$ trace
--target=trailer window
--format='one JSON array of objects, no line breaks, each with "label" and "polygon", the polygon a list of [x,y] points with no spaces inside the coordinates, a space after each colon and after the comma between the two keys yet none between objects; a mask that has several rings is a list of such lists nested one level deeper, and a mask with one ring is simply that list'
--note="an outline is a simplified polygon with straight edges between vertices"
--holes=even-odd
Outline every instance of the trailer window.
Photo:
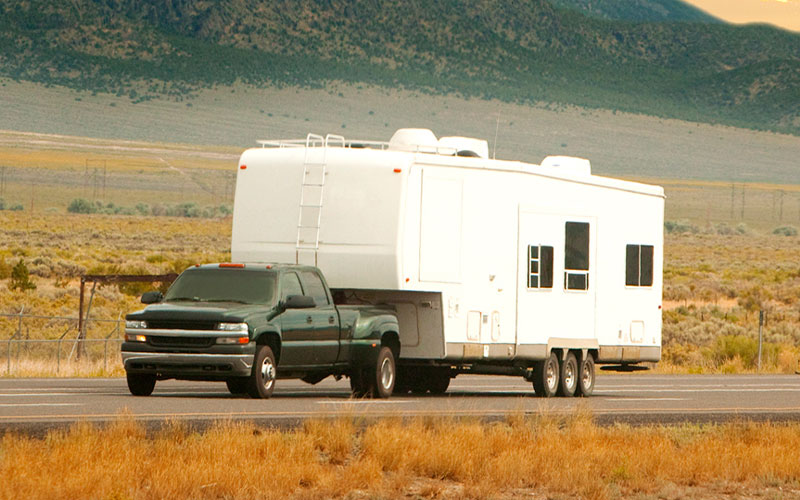
[{"label": "trailer window", "polygon": [[627,244],[626,249],[626,286],[652,286],[653,282],[653,263],[654,247],[650,245]]},{"label": "trailer window", "polygon": [[553,246],[532,245],[528,245],[528,288],[533,289],[552,288],[553,284]]},{"label": "trailer window", "polygon": [[575,222],[566,222],[565,229],[565,271],[564,282],[565,289],[572,290],[588,290],[589,284],[589,278],[588,274],[589,268],[589,223]]}]

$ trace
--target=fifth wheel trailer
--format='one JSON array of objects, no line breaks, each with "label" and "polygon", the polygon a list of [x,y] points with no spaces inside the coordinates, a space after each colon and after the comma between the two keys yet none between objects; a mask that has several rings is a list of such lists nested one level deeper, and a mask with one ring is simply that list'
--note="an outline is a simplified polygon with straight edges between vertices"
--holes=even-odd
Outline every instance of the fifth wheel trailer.
[{"label": "fifth wheel trailer", "polygon": [[400,346],[396,391],[444,393],[451,378],[460,373],[519,374],[532,382],[537,396],[592,394],[595,364],[627,365],[660,360],[664,193],[661,187],[592,175],[589,160],[562,156],[546,157],[540,165],[489,158],[487,141],[462,137],[438,138],[428,129],[399,129],[388,142],[348,140],[341,136],[309,134],[305,139],[260,141],[260,147],[245,150],[239,161],[232,232],[232,260],[238,262],[314,264],[324,271],[339,303],[390,304],[398,311]]}]

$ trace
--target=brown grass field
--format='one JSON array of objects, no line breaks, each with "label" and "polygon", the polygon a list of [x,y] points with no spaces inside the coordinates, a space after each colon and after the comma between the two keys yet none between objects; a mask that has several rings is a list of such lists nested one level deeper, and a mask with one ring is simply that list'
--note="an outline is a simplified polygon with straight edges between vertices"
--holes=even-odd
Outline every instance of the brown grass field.
[{"label": "brown grass field", "polygon": [[687,425],[670,427],[595,426],[588,414],[580,411],[571,417],[516,416],[497,423],[445,418],[385,419],[367,422],[352,416],[329,420],[311,420],[295,430],[259,429],[250,424],[223,422],[200,434],[176,421],[148,435],[142,426],[126,416],[101,429],[88,423],[77,423],[68,430],[52,431],[43,439],[7,434],[0,441],[0,499],[56,500],[89,499],[292,499],[331,498],[354,499],[540,499],[549,498],[624,499],[800,498],[800,425],[740,423],[710,426]]}]

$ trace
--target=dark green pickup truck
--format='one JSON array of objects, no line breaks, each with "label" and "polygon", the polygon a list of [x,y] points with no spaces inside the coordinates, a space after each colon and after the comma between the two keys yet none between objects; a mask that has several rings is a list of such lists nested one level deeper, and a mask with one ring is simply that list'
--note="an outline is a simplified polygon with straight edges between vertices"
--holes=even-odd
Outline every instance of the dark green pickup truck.
[{"label": "dark green pickup truck", "polygon": [[157,380],[173,379],[215,381],[225,381],[232,394],[247,394],[255,398],[271,397],[277,378],[299,378],[313,384],[329,376],[349,377],[354,395],[386,398],[392,393],[396,377],[395,361],[400,354],[399,329],[395,313],[390,307],[368,306],[337,306],[321,272],[316,267],[281,264],[243,264],[224,263],[194,266],[183,272],[164,295],[159,292],[146,292],[141,301],[149,306],[144,309],[127,315],[122,357],[131,394],[142,396],[151,395]]}]

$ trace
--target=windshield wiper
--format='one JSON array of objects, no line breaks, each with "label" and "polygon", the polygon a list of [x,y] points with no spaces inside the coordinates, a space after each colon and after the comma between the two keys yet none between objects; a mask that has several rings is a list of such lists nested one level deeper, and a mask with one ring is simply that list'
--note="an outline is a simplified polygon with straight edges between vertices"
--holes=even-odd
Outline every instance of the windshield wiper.
[{"label": "windshield wiper", "polygon": [[192,301],[196,302],[200,301],[200,297],[175,297],[173,298],[166,298],[165,301]]}]

